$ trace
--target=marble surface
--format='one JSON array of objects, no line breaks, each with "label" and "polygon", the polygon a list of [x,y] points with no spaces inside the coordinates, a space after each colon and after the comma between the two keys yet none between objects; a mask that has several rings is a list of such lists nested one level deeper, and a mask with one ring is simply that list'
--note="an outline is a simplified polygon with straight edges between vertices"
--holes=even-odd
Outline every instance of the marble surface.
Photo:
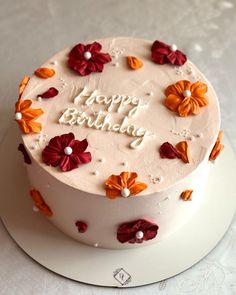
[{"label": "marble surface", "polygon": [[[236,90],[235,79],[236,57],[235,53],[236,41],[236,1],[210,0],[166,0],[129,0],[125,1],[105,0],[69,0],[65,1],[49,0],[35,1],[31,0],[15,1],[0,0],[0,35],[1,39],[0,54],[1,67],[0,76],[0,145],[12,122],[14,107],[19,82],[24,75],[32,73],[38,66],[59,50],[82,40],[113,36],[130,36],[162,40],[168,43],[176,43],[204,73],[214,86],[219,97],[222,114],[222,127],[236,152]],[[29,258],[12,240],[8,235],[2,224],[0,224],[0,294],[6,295],[51,294],[94,294],[98,295],[149,294],[198,294],[203,295],[236,294],[236,218],[222,241],[205,259],[187,271],[173,278],[148,286],[131,289],[112,289],[90,286],[68,280],[48,271]]]}]

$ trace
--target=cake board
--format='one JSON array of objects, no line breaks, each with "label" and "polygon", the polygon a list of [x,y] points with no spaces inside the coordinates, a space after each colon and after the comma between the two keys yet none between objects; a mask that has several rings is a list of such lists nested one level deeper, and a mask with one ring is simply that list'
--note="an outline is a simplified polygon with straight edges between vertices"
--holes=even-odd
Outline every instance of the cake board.
[{"label": "cake board", "polygon": [[0,159],[1,163],[0,170],[1,201],[0,211],[2,220],[10,235],[21,248],[32,258],[40,264],[50,270],[65,277],[81,282],[96,285],[112,287],[134,287],[157,282],[181,273],[199,261],[211,251],[221,239],[231,223],[236,207],[236,186],[235,177],[236,163],[234,153],[228,140],[224,139],[225,149],[216,164],[211,164],[210,173],[204,200],[201,207],[187,224],[164,240],[154,245],[133,249],[123,250],[111,250],[95,248],[81,244],[65,235],[55,227],[42,215],[32,210],[33,204],[29,197],[29,186],[22,156],[17,150],[20,139],[16,126],[12,126],[0,148]]}]

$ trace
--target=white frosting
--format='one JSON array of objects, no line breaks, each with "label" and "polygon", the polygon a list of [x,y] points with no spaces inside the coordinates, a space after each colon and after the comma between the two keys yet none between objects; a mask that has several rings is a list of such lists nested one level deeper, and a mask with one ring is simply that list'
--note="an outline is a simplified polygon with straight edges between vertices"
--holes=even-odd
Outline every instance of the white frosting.
[{"label": "white frosting", "polygon": [[[21,98],[32,98],[34,108],[42,108],[44,113],[37,121],[42,123],[43,131],[48,137],[37,143],[36,149],[29,149],[36,144],[37,134],[23,135],[23,141],[32,160],[32,165],[27,165],[31,186],[40,191],[45,201],[53,211],[53,216],[49,218],[56,226],[70,236],[86,244],[93,245],[99,242],[99,247],[115,248],[119,249],[142,246],[147,242],[140,244],[118,243],[116,236],[117,229],[120,224],[142,218],[150,220],[159,226],[157,238],[147,243],[151,244],[161,240],[184,224],[194,213],[201,201],[207,176],[208,157],[217,137],[220,124],[220,117],[218,101],[213,88],[203,75],[189,60],[181,68],[181,79],[196,81],[186,71],[190,67],[195,76],[208,85],[209,106],[200,109],[200,115],[183,118],[167,109],[163,104],[166,87],[179,81],[175,67],[170,65],[158,65],[150,60],[152,42],[138,39],[122,38],[109,38],[98,41],[102,44],[102,51],[119,56],[119,67],[114,68],[112,62],[104,65],[103,73],[93,73],[82,78],[66,66],[66,60],[70,49],[63,50],[51,59],[57,61],[56,75],[43,81],[35,76],[31,78]],[[91,152],[92,158],[91,162],[69,172],[61,172],[58,167],[51,167],[42,162],[42,150],[52,137],[70,132],[73,132],[77,140],[87,139],[89,144],[87,151]],[[136,196],[128,197],[117,197],[114,201],[106,197],[104,187],[106,179],[112,174],[118,175],[126,170],[138,173],[138,181],[146,183],[149,187]],[[184,130],[192,130],[184,138],[188,141],[191,157],[190,163],[186,164],[178,159],[161,159],[159,152],[160,145],[167,141],[174,145],[181,140],[171,129],[177,132]],[[59,89],[64,82],[68,85],[55,98],[39,102],[35,98],[52,86]],[[126,55],[139,57],[145,66],[135,72],[128,69]],[[85,235],[79,235],[74,223],[78,217],[89,222],[89,228]],[[190,202],[185,202],[178,197],[185,189],[194,189],[194,199]],[[122,167],[127,160],[129,169]],[[192,135],[197,140],[189,140]],[[41,66],[48,66],[49,61]],[[101,164],[100,159],[104,159]]]}]

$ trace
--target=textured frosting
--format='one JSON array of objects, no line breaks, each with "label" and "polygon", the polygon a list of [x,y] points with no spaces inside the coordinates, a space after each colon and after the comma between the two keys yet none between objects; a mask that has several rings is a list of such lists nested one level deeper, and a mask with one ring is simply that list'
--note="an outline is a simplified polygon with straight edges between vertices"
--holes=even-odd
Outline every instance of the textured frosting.
[{"label": "textured frosting", "polygon": [[[66,49],[57,54],[42,66],[53,68],[57,74],[46,80],[33,76],[25,89],[22,98],[29,98],[33,100],[33,106],[43,108],[44,114],[38,121],[42,123],[44,138],[48,139],[64,133],[73,132],[78,139],[88,138],[89,148],[93,158],[92,162],[70,172],[62,173],[55,168],[46,166],[41,159],[41,152],[47,142],[39,140],[39,135],[23,135],[24,142],[33,157],[37,161],[51,174],[63,182],[83,191],[104,196],[104,182],[110,174],[118,174],[122,171],[137,171],[140,179],[148,184],[148,189],[140,194],[144,195],[166,189],[191,173],[208,156],[216,139],[220,123],[220,115],[217,97],[212,87],[200,71],[189,61],[179,68],[172,65],[158,65],[151,61],[151,42],[138,39],[122,38],[110,38],[98,40],[102,45],[102,50],[109,53],[113,58],[111,62],[105,66],[102,73],[93,73],[85,77],[79,76],[67,66],[67,57],[70,49]],[[128,123],[149,130],[153,135],[145,137],[143,145],[136,149],[131,149],[129,144],[137,138],[110,131],[104,131],[77,125],[70,126],[57,123],[66,108],[76,108],[92,115],[94,111],[107,110],[106,105],[94,103],[90,106],[83,105],[84,99],[80,100],[78,104],[74,104],[74,99],[85,86],[89,93],[97,89],[97,93],[109,97],[119,94],[139,98],[144,106],[136,114],[128,119]],[[201,109],[200,115],[183,118],[168,110],[163,104],[165,88],[169,85],[184,79],[194,82],[198,80],[207,84],[208,88],[209,105]],[[191,152],[191,162],[187,165],[176,159],[171,161],[167,159],[161,159],[158,150],[162,143],[168,141],[174,144],[187,138],[175,133],[184,133],[184,130],[189,130],[187,139]],[[116,112],[119,106],[115,105],[110,112],[113,123],[120,123],[133,106],[125,106]],[[59,94],[53,99],[38,101],[36,96],[51,87],[59,89]],[[142,68],[136,71],[131,70],[127,65],[127,55],[137,56],[144,64]],[[156,183],[152,180],[160,177],[163,181]]]}]

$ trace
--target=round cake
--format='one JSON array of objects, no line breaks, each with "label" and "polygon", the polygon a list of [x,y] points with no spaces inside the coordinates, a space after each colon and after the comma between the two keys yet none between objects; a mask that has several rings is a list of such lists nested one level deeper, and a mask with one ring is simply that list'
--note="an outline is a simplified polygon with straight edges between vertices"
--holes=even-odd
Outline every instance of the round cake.
[{"label": "round cake", "polygon": [[19,98],[16,103],[15,118],[22,132],[23,143],[18,148],[23,152],[31,185],[30,192],[35,211],[40,211],[57,227],[67,235],[85,244],[97,247],[116,249],[122,249],[153,244],[160,241],[178,229],[192,217],[204,197],[204,189],[207,179],[209,160],[214,160],[223,147],[220,142],[220,114],[218,100],[213,88],[198,68],[189,61],[186,55],[174,45],[169,45],[162,42],[120,37],[103,39],[81,43],[61,51],[37,69],[31,77],[25,76],[19,87]]}]

